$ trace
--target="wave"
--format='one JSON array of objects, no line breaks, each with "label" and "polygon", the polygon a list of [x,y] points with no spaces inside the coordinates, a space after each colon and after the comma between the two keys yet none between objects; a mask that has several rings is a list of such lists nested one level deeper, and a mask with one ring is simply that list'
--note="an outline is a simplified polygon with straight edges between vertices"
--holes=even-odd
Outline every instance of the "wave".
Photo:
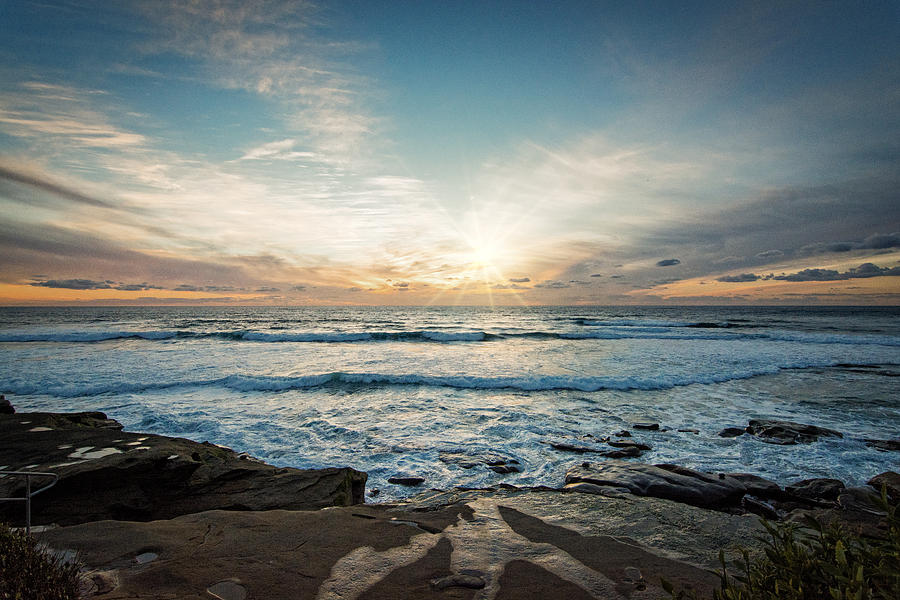
[{"label": "wave", "polygon": [[384,331],[362,332],[266,332],[242,330],[211,332],[201,332],[185,330],[135,331],[77,331],[0,334],[0,343],[49,342],[74,343],[94,343],[115,340],[139,339],[149,341],[160,341],[194,339],[215,339],[267,343],[289,343],[431,342],[441,343],[486,342],[522,339],[545,340],[641,340],[755,341],[789,342],[807,344],[834,344],[900,346],[900,338],[893,336],[835,334],[829,333],[805,333],[786,331],[752,332],[722,331],[693,324],[674,325],[670,322],[635,321],[633,325],[621,326],[606,322],[601,326],[570,332],[536,331],[490,333],[483,331],[414,331],[398,332]]},{"label": "wave", "polygon": [[846,364],[823,361],[797,361],[792,363],[750,366],[712,373],[690,372],[649,376],[595,376],[533,375],[488,377],[484,376],[335,372],[295,376],[231,375],[218,378],[155,382],[134,382],[112,381],[98,383],[54,382],[33,383],[19,382],[6,382],[4,391],[20,395],[46,395],[60,397],[77,397],[132,394],[180,388],[217,387],[243,392],[278,392],[326,387],[381,386],[417,386],[480,390],[512,390],[534,392],[561,390],[592,392],[607,390],[625,391],[634,390],[652,391],[697,384],[712,384],[764,375],[770,375],[785,370],[813,368],[846,368]]}]

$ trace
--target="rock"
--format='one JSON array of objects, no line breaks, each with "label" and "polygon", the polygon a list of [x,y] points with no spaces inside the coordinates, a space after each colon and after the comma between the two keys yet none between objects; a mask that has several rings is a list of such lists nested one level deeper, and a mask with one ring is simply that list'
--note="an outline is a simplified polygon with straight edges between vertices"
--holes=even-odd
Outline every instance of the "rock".
[{"label": "rock", "polygon": [[371,488],[368,493],[370,497],[374,497],[380,494],[380,489],[378,488]]},{"label": "rock", "polygon": [[886,488],[888,496],[896,502],[900,502],[900,474],[893,471],[888,471],[875,476],[866,483],[875,489],[880,494],[882,487]]},{"label": "rock", "polygon": [[819,501],[823,500],[832,501],[836,501],[840,493],[845,488],[844,483],[836,479],[820,478],[814,478],[800,481],[796,483],[786,486],[785,491],[790,494],[806,499]]},{"label": "rock", "polygon": [[781,487],[776,483],[772,481],[756,475],[745,473],[728,473],[727,475],[742,483],[747,489],[747,493],[760,498],[773,499],[777,499],[783,497],[784,493]]},{"label": "rock", "polygon": [[[470,469],[480,465],[484,465],[498,473],[519,472],[519,469],[511,466],[520,464],[518,460],[494,453],[471,454],[461,450],[454,451],[441,451],[438,459],[447,464],[455,464],[464,469]],[[493,467],[508,467],[508,470],[498,470]]]},{"label": "rock", "polygon": [[896,439],[892,440],[887,440],[867,439],[865,441],[866,445],[882,451],[900,451],[900,440]]},{"label": "rock", "polygon": [[549,445],[556,450],[578,453],[582,453],[601,452],[601,450],[597,448],[589,446],[577,444],[573,444],[566,442],[549,442]]},{"label": "rock", "polygon": [[15,414],[15,409],[12,405],[9,400],[6,399],[4,395],[0,395],[0,414],[10,415]]},{"label": "rock", "polygon": [[643,430],[651,430],[655,431],[660,429],[660,425],[658,423],[648,422],[638,422],[632,424],[632,428]]},{"label": "rock", "polygon": [[610,440],[606,443],[610,446],[618,448],[624,448],[633,447],[639,450],[643,451],[647,451],[652,450],[651,446],[641,443],[633,441],[627,440]]},{"label": "rock", "polygon": [[505,464],[503,465],[497,465],[489,466],[488,468],[493,471],[499,474],[503,474],[516,473],[521,472],[520,468],[513,464]]},{"label": "rock", "polygon": [[[277,509],[310,510],[330,506],[364,503],[366,474],[349,468],[306,470],[275,467],[241,457],[232,450],[207,443],[201,444],[190,440],[121,431],[122,425],[98,412],[68,414],[27,413],[28,423],[22,424],[21,413],[13,417],[0,414],[0,454],[11,469],[35,464],[34,471],[49,471],[59,474],[58,484],[37,496],[32,505],[33,524],[57,523],[65,525],[105,519],[144,521],[162,519],[213,509],[238,510],[260,510]],[[24,481],[19,478],[0,479],[0,497],[23,497]],[[17,523],[24,521],[21,503],[1,503],[0,519]]]},{"label": "rock", "polygon": [[718,437],[728,438],[737,437],[746,433],[746,429],[734,427],[727,427],[723,429],[718,433]]},{"label": "rock", "polygon": [[432,581],[432,586],[438,590],[442,590],[453,587],[458,587],[470,589],[483,589],[486,584],[485,580],[480,576],[472,574],[459,573],[440,578]]},{"label": "rock", "polygon": [[631,433],[626,430],[622,430],[613,434],[614,437],[631,437]]},{"label": "rock", "polygon": [[644,453],[636,446],[628,446],[620,449],[600,452],[599,454],[604,457],[613,459],[630,458],[639,457]]},{"label": "rock", "polygon": [[566,483],[570,484],[583,482],[597,485],[628,489],[633,495],[662,498],[706,508],[721,508],[738,506],[747,489],[739,480],[723,475],[716,476],[675,465],[652,465],[641,463],[629,463],[617,460],[610,460],[600,463],[593,463],[589,467],[577,466],[570,469],[566,475]]},{"label": "rock", "polygon": [[808,443],[816,441],[821,437],[844,437],[841,433],[837,431],[812,425],[798,423],[794,422],[769,419],[754,419],[749,422],[747,432],[758,437],[763,441],[769,443],[787,445],[801,443]]},{"label": "rock", "polygon": [[694,428],[680,428],[676,430],[681,433],[686,433],[699,434],[699,430]]},{"label": "rock", "polygon": [[780,515],[773,505],[760,499],[748,494],[741,499],[741,505],[746,511],[770,520],[777,520]]},{"label": "rock", "polygon": [[389,478],[387,482],[394,484],[408,486],[417,486],[422,484],[425,480],[424,478],[415,476],[408,476],[396,475]]}]

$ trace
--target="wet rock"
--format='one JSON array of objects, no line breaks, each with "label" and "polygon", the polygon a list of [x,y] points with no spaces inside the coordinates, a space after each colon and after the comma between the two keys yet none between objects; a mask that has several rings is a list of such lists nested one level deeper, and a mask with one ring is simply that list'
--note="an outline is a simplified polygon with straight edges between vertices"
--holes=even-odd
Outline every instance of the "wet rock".
[{"label": "wet rock", "polygon": [[639,422],[631,424],[634,429],[646,430],[650,430],[655,431],[660,429],[660,425],[658,423],[648,422]]},{"label": "wet rock", "polygon": [[6,399],[4,395],[0,395],[0,414],[11,415],[15,413],[15,409],[12,405],[9,400]]},{"label": "wet rock", "polygon": [[[518,460],[494,453],[473,454],[462,451],[441,451],[438,459],[447,464],[454,464],[464,469],[470,469],[480,465],[484,465],[498,473],[519,472],[519,469],[512,466],[520,464]],[[499,471],[495,467],[501,468]]]},{"label": "wet rock", "polygon": [[549,445],[554,449],[567,452],[584,453],[601,452],[601,450],[595,447],[578,444],[574,444],[566,442],[549,442]]},{"label": "wet rock", "polygon": [[[0,415],[0,455],[10,467],[34,465],[34,471],[50,471],[59,475],[58,484],[39,495],[31,507],[33,524],[56,523],[66,525],[106,519],[142,521],[165,519],[206,510],[258,510],[279,509],[308,510],[337,505],[350,505],[364,502],[366,474],[347,468],[308,470],[276,467],[241,458],[232,450],[211,444],[202,444],[185,439],[121,431],[122,425],[99,412],[65,414],[26,412],[28,424],[21,424],[23,414],[14,416]],[[0,497],[23,497],[24,481],[8,478],[0,480]],[[21,504],[1,503],[0,519],[17,524],[24,519]],[[48,428],[37,433],[31,431],[34,427]]]},{"label": "wet rock", "polygon": [[639,457],[644,453],[636,446],[628,446],[619,449],[599,452],[599,454],[604,457],[613,459],[630,458]]},{"label": "wet rock", "polygon": [[833,430],[812,425],[793,422],[769,419],[754,419],[749,422],[747,432],[758,437],[763,441],[769,443],[787,445],[801,443],[809,443],[817,441],[821,437],[835,437],[842,438],[843,436],[840,432]]},{"label": "wet rock", "polygon": [[886,488],[888,496],[896,502],[900,502],[900,474],[893,471],[888,471],[875,476],[866,483],[875,489],[880,494],[882,487]]},{"label": "wet rock", "polygon": [[632,437],[631,433],[627,430],[620,430],[620,431],[613,434],[611,434],[615,437]]},{"label": "wet rock", "polygon": [[900,451],[900,440],[896,439],[892,440],[888,440],[866,439],[865,442],[867,446],[883,451]]},{"label": "wet rock", "polygon": [[387,482],[394,484],[408,486],[412,486],[410,487],[421,485],[425,480],[424,478],[415,476],[410,476],[396,475],[389,478]]},{"label": "wet rock", "polygon": [[493,471],[499,474],[503,474],[516,473],[521,472],[521,469],[517,466],[513,464],[507,464],[503,465],[499,465],[489,466],[488,468]]},{"label": "wet rock", "polygon": [[790,494],[806,499],[819,501],[823,500],[830,501],[836,501],[840,493],[845,488],[844,483],[836,479],[820,478],[814,478],[800,481],[790,485],[786,486],[785,491]]},{"label": "wet rock", "polygon": [[632,447],[637,449],[641,451],[647,451],[652,450],[651,446],[642,443],[629,440],[610,440],[606,443],[610,446],[618,448],[627,448]]},{"label": "wet rock", "polygon": [[706,508],[721,508],[738,506],[746,491],[746,487],[736,479],[723,475],[717,476],[674,465],[665,464],[655,465],[640,463],[629,463],[617,460],[610,460],[605,462],[593,463],[589,467],[577,466],[570,469],[566,475],[566,484],[584,483],[628,489],[634,495],[662,498]]},{"label": "wet rock", "polygon": [[699,434],[699,430],[694,428],[680,428],[676,430],[680,433],[686,433]]},{"label": "wet rock", "polygon": [[727,427],[718,432],[718,437],[728,438],[737,437],[748,432],[744,428],[731,427]]}]

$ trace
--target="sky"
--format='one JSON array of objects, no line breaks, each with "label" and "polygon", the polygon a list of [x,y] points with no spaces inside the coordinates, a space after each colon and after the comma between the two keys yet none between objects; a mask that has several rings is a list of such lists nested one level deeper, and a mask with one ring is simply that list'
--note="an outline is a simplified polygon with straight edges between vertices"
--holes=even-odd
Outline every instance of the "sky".
[{"label": "sky", "polygon": [[0,0],[0,305],[109,304],[286,305],[489,305],[900,304],[900,2],[826,2],[381,1],[371,0]]}]

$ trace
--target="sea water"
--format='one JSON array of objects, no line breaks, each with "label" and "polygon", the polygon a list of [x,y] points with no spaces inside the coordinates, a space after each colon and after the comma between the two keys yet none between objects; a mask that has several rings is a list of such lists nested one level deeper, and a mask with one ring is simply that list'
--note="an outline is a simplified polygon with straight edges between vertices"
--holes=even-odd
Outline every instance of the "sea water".
[{"label": "sea water", "polygon": [[[394,474],[424,477],[423,487],[484,486],[500,484],[562,486],[567,468],[593,457],[554,449],[559,442],[604,449],[599,440],[624,428],[653,449],[638,460],[654,463],[668,462],[713,472],[750,472],[785,484],[802,478],[833,477],[858,486],[879,472],[897,468],[899,454],[869,447],[865,439],[897,439],[900,428],[900,308],[389,307],[244,307],[80,308],[0,308],[0,388],[20,411],[103,411],[130,430],[212,441],[283,467],[350,466],[369,473],[368,489],[379,488],[378,500],[398,499],[416,490],[386,482]],[[770,445],[749,435],[726,439],[717,435],[724,427],[744,427],[753,417],[786,419],[840,430],[845,436],[790,446]],[[519,473],[497,474],[478,461],[491,454],[518,462]],[[659,422],[662,431],[637,431],[631,425],[639,421]]]}]

